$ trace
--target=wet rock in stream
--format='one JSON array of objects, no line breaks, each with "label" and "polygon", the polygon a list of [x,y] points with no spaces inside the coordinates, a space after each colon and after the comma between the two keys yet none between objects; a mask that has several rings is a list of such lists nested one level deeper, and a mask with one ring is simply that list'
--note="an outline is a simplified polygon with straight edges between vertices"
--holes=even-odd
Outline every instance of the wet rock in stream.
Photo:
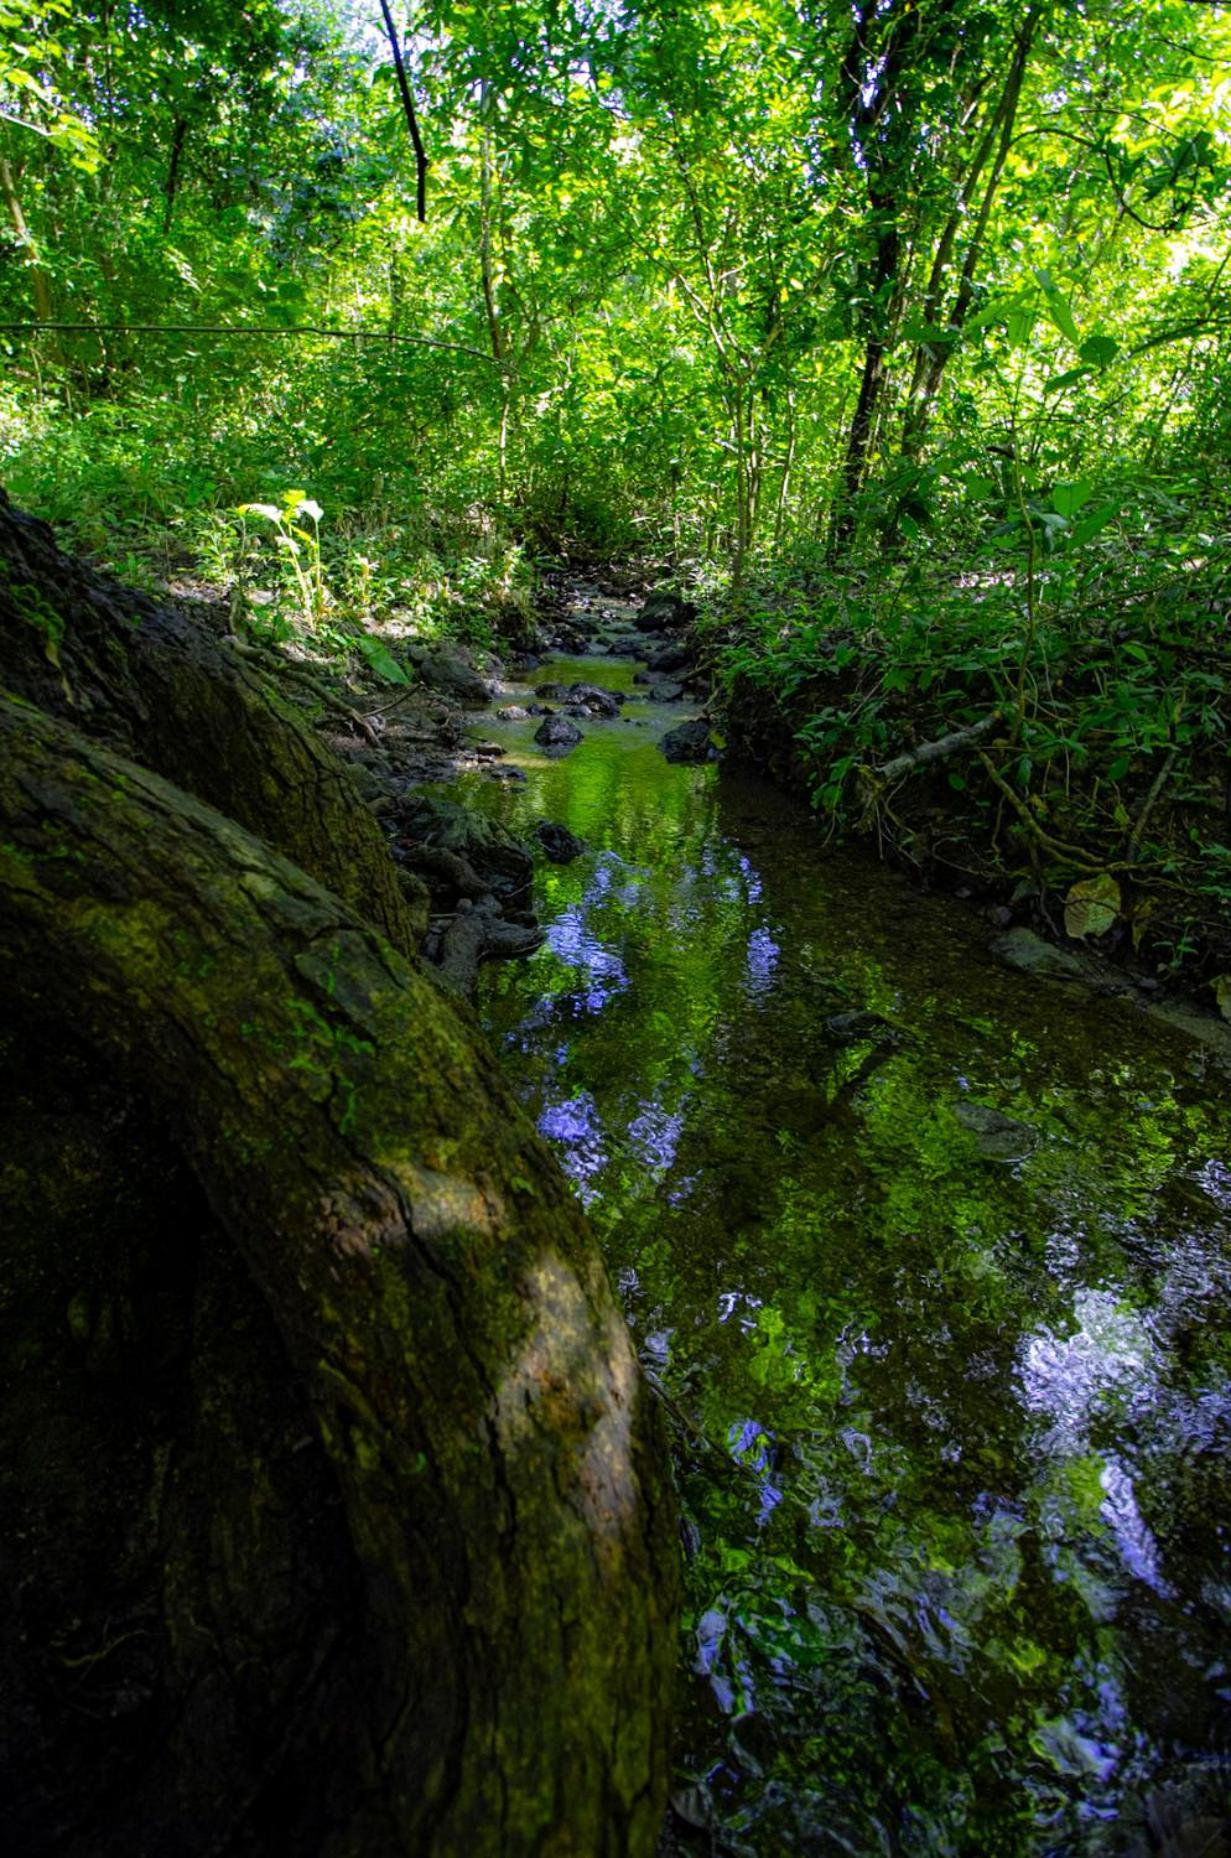
[{"label": "wet rock in stream", "polygon": [[662,633],[689,623],[696,617],[696,607],[676,593],[665,590],[654,590],[646,599],[644,604],[635,617],[634,623],[637,630],[643,633]]},{"label": "wet rock in stream", "polygon": [[714,746],[708,723],[703,719],[694,719],[678,726],[663,736],[660,746],[667,761],[673,763],[703,762],[709,759]]},{"label": "wet rock in stream", "polygon": [[1039,979],[1084,987],[1099,993],[1124,993],[1130,991],[1131,984],[1125,976],[1089,955],[1078,954],[1046,941],[1029,928],[1017,926],[994,938],[990,945],[991,952],[1006,965]]},{"label": "wet rock in stream", "polygon": [[556,683],[546,683],[537,687],[535,693],[538,698],[570,705],[570,713],[580,712],[585,715],[594,715],[611,719],[619,716],[621,707],[626,700],[624,693],[614,692],[586,683],[563,685]]},{"label": "wet rock in stream", "polygon": [[535,732],[534,740],[540,747],[558,754],[567,753],[583,740],[583,732],[567,717],[548,714]]},{"label": "wet rock in stream", "polygon": [[429,646],[413,643],[406,647],[406,654],[427,687],[469,705],[483,706],[491,702],[491,690],[462,648],[445,645]]},{"label": "wet rock in stream", "polygon": [[974,1102],[960,1102],[953,1111],[959,1123],[974,1136],[980,1153],[984,1159],[999,1161],[1014,1161],[1024,1159],[1032,1153],[1037,1145],[1037,1137],[1033,1129],[985,1104]]},{"label": "wet rock in stream", "polygon": [[689,668],[693,662],[693,653],[686,645],[673,643],[660,647],[654,651],[647,661],[652,672],[677,672]]}]

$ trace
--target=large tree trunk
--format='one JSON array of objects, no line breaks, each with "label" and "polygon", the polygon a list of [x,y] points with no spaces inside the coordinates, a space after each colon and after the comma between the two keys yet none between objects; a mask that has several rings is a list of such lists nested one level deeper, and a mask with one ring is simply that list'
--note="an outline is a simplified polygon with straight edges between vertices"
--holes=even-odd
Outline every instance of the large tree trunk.
[{"label": "large tree trunk", "polygon": [[47,531],[0,503],[0,618],[9,677],[29,699],[0,694],[0,978],[23,1038],[0,1089],[9,1131],[0,1164],[7,1267],[0,1333],[10,1371],[0,1407],[0,1544],[11,1598],[0,1679],[12,1764],[0,1783],[23,1850],[65,1858],[461,1858],[636,1858],[653,1850],[665,1795],[678,1555],[663,1439],[596,1249],[553,1158],[522,1116],[490,1056],[427,977],[405,961],[419,927],[375,825],[328,754],[225,643],[58,555]]},{"label": "large tree trunk", "polygon": [[111,581],[57,548],[50,526],[16,510],[0,489],[0,685],[151,767],[264,838],[373,923],[408,957],[413,954],[427,924],[426,887],[396,867],[374,818],[363,805],[350,775],[269,681],[247,664],[238,645],[174,607]]}]

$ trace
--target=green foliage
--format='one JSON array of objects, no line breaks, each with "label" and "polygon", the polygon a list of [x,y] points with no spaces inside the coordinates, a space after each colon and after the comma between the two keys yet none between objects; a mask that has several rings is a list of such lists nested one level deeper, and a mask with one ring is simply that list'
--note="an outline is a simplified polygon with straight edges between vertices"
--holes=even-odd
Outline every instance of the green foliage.
[{"label": "green foliage", "polygon": [[[118,10],[48,1],[10,13],[0,84],[18,263],[0,270],[0,321],[65,320],[91,331],[11,332],[0,425],[8,486],[135,580],[198,579],[239,586],[258,629],[310,628],[320,649],[358,652],[389,678],[388,631],[526,638],[536,561],[544,554],[647,553],[719,599],[716,653],[727,688],[783,700],[818,804],[836,825],[865,817],[868,768],[1000,708],[1008,736],[984,745],[1009,795],[976,759],[948,761],[939,777],[1005,869],[1067,887],[1127,858],[1135,817],[1164,761],[1168,797],[1197,793],[1225,729],[1222,567],[1227,527],[1228,89],[1210,78],[1231,58],[1231,14],[1163,0],[1135,10],[955,3],[849,10],[748,0],[595,13],[528,0],[464,9],[436,0],[418,20],[412,72],[433,158],[428,225],[417,222],[403,117],[382,37],[334,0]],[[1207,900],[1148,931],[1179,954],[1227,892],[1210,817],[1160,806],[1131,852],[1153,884]],[[911,857],[917,822],[896,825],[880,798],[872,821]],[[323,527],[282,499],[298,480],[330,515]]]}]

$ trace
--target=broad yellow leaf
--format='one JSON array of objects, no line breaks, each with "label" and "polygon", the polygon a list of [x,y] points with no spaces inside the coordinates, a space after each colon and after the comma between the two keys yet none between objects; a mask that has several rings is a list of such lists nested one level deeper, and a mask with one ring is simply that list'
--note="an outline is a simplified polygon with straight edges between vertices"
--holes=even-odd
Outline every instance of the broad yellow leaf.
[{"label": "broad yellow leaf", "polygon": [[1094,878],[1080,881],[1072,886],[1065,899],[1065,928],[1068,935],[1076,939],[1100,935],[1112,926],[1120,912],[1121,896],[1119,885],[1108,873]]}]

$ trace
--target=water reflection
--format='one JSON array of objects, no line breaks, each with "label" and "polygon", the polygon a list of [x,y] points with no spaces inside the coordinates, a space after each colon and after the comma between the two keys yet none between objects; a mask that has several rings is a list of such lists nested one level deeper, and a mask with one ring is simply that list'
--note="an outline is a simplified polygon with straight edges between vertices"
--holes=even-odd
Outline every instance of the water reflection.
[{"label": "water reflection", "polygon": [[[679,1474],[689,1543],[688,1691],[679,1758],[721,1851],[770,1858],[813,1851],[1074,1854],[1160,1849],[1150,1825],[1218,1817],[1229,1722],[1231,1375],[1231,1125],[1225,1092],[1193,1075],[1187,1048],[1119,1003],[1074,1001],[991,966],[977,919],[819,847],[810,827],[773,794],[663,762],[654,736],[679,717],[643,706],[647,727],[596,724],[564,763],[537,759],[524,724],[505,731],[530,776],[524,788],[475,779],[470,796],[521,829],[554,818],[587,841],[583,859],[540,876],[548,943],[531,962],[491,970],[482,1009],[519,1088],[585,1199],[622,1288],[643,1356],[680,1415]],[[571,674],[603,683],[606,664],[580,661]]]}]

